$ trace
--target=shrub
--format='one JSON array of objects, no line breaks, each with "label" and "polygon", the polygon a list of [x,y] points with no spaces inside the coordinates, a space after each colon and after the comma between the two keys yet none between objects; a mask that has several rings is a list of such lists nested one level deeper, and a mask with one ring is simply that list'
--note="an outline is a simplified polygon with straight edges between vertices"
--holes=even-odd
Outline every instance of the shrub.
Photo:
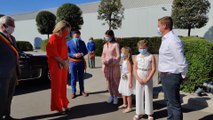
[{"label": "shrub", "polygon": [[16,41],[17,47],[19,51],[33,51],[33,47],[31,43],[27,41]]},{"label": "shrub", "polygon": [[185,45],[185,55],[189,65],[188,70],[187,79],[183,81],[183,83],[181,87],[182,90],[186,92],[193,92],[197,87],[202,85],[204,81],[208,80],[211,81],[213,80],[213,43],[208,42],[208,41],[201,38],[193,37],[182,37],[182,39]]},{"label": "shrub", "polygon": [[[118,38],[117,40],[120,46],[120,48],[125,47],[123,46],[127,46],[131,48],[132,52],[134,55],[137,54],[138,54],[137,42],[141,40],[145,39],[149,41],[149,49],[150,53],[154,54],[158,54],[159,53],[159,49],[161,42],[161,38],[159,37],[146,38],[144,37],[133,37],[129,38]],[[93,41],[96,43],[96,54],[97,56],[101,56],[104,43],[104,40],[100,39],[97,39]]]}]

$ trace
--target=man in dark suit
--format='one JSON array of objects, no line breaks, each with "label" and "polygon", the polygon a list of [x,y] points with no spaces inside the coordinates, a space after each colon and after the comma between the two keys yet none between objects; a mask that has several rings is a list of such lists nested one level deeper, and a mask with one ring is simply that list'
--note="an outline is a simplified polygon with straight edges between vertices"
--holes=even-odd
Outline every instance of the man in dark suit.
[{"label": "man in dark suit", "polygon": [[89,95],[84,91],[84,67],[85,69],[84,56],[89,53],[88,52],[84,41],[80,39],[80,35],[82,34],[78,30],[73,32],[73,39],[67,42],[69,55],[70,67],[71,79],[72,93],[71,97],[72,99],[76,97],[76,84],[77,80],[79,81],[80,93],[80,95],[86,96],[85,97]]},{"label": "man in dark suit", "polygon": [[15,27],[15,23],[14,19],[8,16],[4,16],[0,18],[0,49],[1,47],[0,53],[1,57],[0,58],[0,120],[13,120],[15,119],[10,116],[11,107],[11,103],[15,89],[17,78],[19,72],[18,65],[18,60],[19,56],[15,41],[15,38],[11,35],[13,32]]}]

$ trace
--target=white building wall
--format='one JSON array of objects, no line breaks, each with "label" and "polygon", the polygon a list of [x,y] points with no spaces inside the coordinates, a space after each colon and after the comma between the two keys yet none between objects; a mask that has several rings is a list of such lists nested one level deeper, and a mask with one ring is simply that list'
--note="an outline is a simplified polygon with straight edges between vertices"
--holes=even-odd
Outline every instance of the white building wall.
[{"label": "white building wall", "polygon": [[15,22],[16,26],[15,31],[13,34],[16,38],[17,41],[28,41],[32,43],[33,46],[34,44],[34,39],[37,37],[39,37],[43,39],[47,39],[47,35],[42,35],[38,32],[36,24],[35,19],[29,19],[31,20],[17,21]]},{"label": "white building wall", "polygon": [[[157,33],[157,20],[162,17],[165,16],[170,16],[171,14],[171,4],[162,4],[160,5],[141,7],[135,8],[125,9],[124,14],[124,19],[122,23],[122,27],[117,30],[114,31],[117,38],[118,37],[147,37],[158,36]],[[86,13],[82,15],[84,20],[84,23],[81,30],[82,36],[82,38],[86,43],[89,38],[90,37],[99,38],[103,38],[104,36],[105,31],[108,29],[108,25],[103,26],[102,23],[104,22],[97,19],[97,12],[92,12],[94,13]],[[43,39],[47,39],[47,35],[41,35],[37,30],[37,28],[36,23],[34,19],[29,19],[31,20],[26,20],[16,21],[16,28],[14,34],[17,40],[23,40],[30,41],[33,45],[35,37],[39,37]],[[209,0],[211,4],[211,8],[209,14],[208,12],[209,17],[209,21],[206,26],[200,29],[192,29],[191,31],[191,35],[197,35],[201,37],[204,37],[205,33],[212,27],[213,27],[213,0]],[[175,30],[177,29],[174,30],[178,35],[187,36],[187,30]],[[213,36],[213,30],[212,32],[211,30],[212,34]],[[161,8],[165,8],[164,10]]]}]

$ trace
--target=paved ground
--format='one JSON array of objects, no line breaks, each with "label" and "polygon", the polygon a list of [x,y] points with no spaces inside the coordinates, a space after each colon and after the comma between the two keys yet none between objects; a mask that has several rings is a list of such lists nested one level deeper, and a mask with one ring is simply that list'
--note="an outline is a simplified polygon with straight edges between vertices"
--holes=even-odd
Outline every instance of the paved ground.
[{"label": "paved ground", "polygon": [[[85,75],[85,86],[86,90],[91,94],[87,97],[78,96],[77,98],[73,99],[70,98],[71,90],[68,86],[68,96],[70,101],[70,105],[71,111],[66,115],[61,115],[54,112],[50,112],[49,105],[50,107],[50,86],[48,81],[31,81],[21,82],[16,91],[16,95],[14,97],[12,107],[12,116],[16,118],[20,118],[24,120],[66,120],[70,119],[75,120],[131,120],[135,113],[135,111],[125,114],[122,113],[122,110],[118,110],[116,106],[105,102],[108,96],[106,89],[106,84],[105,80],[101,71],[100,58],[97,58],[96,63],[97,61],[97,67],[94,69],[88,69]],[[190,106],[188,103],[183,103],[184,111],[184,120],[213,120],[213,109],[209,109],[208,107],[199,107],[196,109],[186,109],[189,108],[194,108],[194,106]],[[157,99],[154,99],[154,115],[157,120],[165,120],[167,115],[166,108],[163,98],[159,95]],[[121,98],[119,101],[119,106],[121,103]],[[158,89],[158,87],[154,89]]]}]

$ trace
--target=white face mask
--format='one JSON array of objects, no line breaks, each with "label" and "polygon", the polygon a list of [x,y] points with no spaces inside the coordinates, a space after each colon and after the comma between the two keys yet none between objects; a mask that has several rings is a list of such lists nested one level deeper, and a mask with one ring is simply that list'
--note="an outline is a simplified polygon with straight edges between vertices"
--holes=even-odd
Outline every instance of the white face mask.
[{"label": "white face mask", "polygon": [[161,32],[159,27],[157,28],[157,32],[161,37],[162,33],[163,32]]},{"label": "white face mask", "polygon": [[8,34],[12,34],[14,31],[14,27],[10,26],[9,25],[6,29],[6,30]]},{"label": "white face mask", "polygon": [[110,37],[106,37],[105,39],[108,43],[109,42],[112,40]]}]

